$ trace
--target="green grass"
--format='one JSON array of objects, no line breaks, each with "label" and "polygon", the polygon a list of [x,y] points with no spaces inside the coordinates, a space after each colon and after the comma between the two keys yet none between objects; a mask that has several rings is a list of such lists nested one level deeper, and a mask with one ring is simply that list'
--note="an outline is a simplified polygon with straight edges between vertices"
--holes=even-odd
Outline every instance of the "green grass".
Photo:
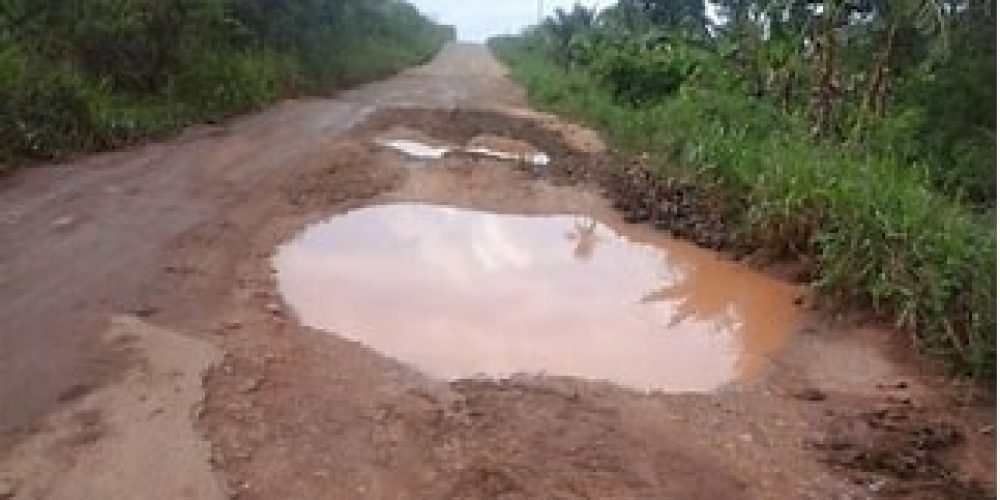
[{"label": "green grass", "polygon": [[518,39],[496,39],[490,44],[539,107],[579,119],[599,129],[619,148],[651,155],[653,168],[660,175],[681,177],[701,187],[707,195],[727,200],[733,215],[727,223],[752,244],[786,254],[805,254],[815,260],[815,286],[842,305],[864,304],[916,335],[924,348],[949,358],[965,373],[988,381],[996,378],[996,250],[995,215],[979,215],[935,190],[924,172],[839,146],[817,142],[808,133],[809,127],[761,102],[732,91],[684,85],[676,95],[642,107],[622,104],[586,70],[564,70]]}]

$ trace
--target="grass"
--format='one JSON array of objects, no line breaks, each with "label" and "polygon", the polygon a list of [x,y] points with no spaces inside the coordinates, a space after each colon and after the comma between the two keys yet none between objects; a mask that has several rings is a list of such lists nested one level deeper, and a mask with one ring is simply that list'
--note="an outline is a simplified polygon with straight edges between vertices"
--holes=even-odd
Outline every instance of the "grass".
[{"label": "grass", "polygon": [[815,261],[814,285],[841,305],[863,303],[882,316],[893,318],[899,327],[912,332],[923,348],[950,359],[960,371],[983,380],[996,380],[996,249],[995,214],[979,215],[935,190],[925,173],[887,160],[812,139],[806,126],[767,105],[733,91],[685,86],[673,97],[639,107],[621,104],[585,70],[565,70],[517,38],[495,39],[490,44],[538,106],[584,121],[602,131],[618,148],[635,153],[648,153],[657,175],[682,177],[701,187],[707,195],[729,198],[729,205],[739,208],[727,223],[754,245],[788,254],[805,254]]}]

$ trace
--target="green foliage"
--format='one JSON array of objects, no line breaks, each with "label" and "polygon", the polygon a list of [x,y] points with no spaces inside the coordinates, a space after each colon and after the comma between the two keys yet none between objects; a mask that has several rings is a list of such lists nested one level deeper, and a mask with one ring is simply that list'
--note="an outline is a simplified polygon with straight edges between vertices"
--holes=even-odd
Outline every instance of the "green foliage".
[{"label": "green foliage", "polygon": [[[918,333],[925,346],[952,359],[966,372],[988,380],[996,376],[996,236],[993,217],[982,217],[940,191],[925,170],[899,161],[896,153],[879,154],[814,137],[807,117],[787,114],[770,102],[747,94],[743,86],[724,84],[729,73],[712,69],[708,61],[671,96],[637,107],[621,102],[611,87],[585,68],[567,72],[551,65],[545,49],[529,36],[524,38],[500,38],[490,41],[494,52],[511,66],[512,75],[527,88],[532,99],[545,108],[577,117],[604,131],[620,148],[650,154],[658,174],[689,179],[729,208],[731,229],[756,245],[780,252],[812,256],[816,264],[815,286],[844,303],[865,302],[877,312],[896,319],[900,326]],[[926,123],[919,111],[886,126],[888,136],[907,140],[898,153],[911,155],[920,150],[912,135]]]},{"label": "green foliage", "polygon": [[697,70],[699,63],[689,50],[679,46],[665,45],[652,50],[642,50],[635,46],[628,50],[609,48],[598,52],[590,69],[600,82],[609,88],[618,101],[638,106],[656,101],[674,94]]},{"label": "green foliage", "polygon": [[257,108],[274,100],[279,95],[285,76],[291,74],[291,65],[274,54],[259,50],[255,51],[202,51],[186,54],[167,91],[168,95],[194,109],[205,118]]},{"label": "green foliage", "polygon": [[[919,141],[919,147],[907,159],[914,161],[923,160],[930,165],[933,180],[949,192],[958,192],[975,203],[995,205],[996,190],[996,51],[984,50],[977,46],[964,46],[953,49],[953,55],[932,74],[920,74],[904,83],[900,91],[907,106],[923,110],[926,118],[912,136]],[[992,38],[983,44],[987,47],[994,42]],[[874,140],[870,144],[880,144]]]},{"label": "green foliage", "polygon": [[574,45],[579,42],[578,36],[588,31],[596,22],[596,12],[576,3],[571,10],[567,11],[561,8],[557,8],[553,16],[545,20],[541,28],[547,38],[552,54],[557,61],[564,65],[572,63]]},{"label": "green foliage", "polygon": [[105,149],[164,132],[195,122],[258,108],[285,95],[301,92],[326,93],[337,87],[371,80],[426,60],[455,35],[452,28],[435,25],[408,3],[392,0],[314,0],[287,2],[264,0],[89,0],[81,3],[62,0],[6,0],[0,4],[0,159],[58,158],[71,151]]},{"label": "green foliage", "polygon": [[89,100],[99,97],[103,90],[100,86],[90,84],[70,67],[63,65],[47,68],[43,71],[30,64],[13,49],[7,49],[3,63],[4,78],[0,88],[0,141],[11,154],[35,156],[54,155],[70,149],[91,123]]}]

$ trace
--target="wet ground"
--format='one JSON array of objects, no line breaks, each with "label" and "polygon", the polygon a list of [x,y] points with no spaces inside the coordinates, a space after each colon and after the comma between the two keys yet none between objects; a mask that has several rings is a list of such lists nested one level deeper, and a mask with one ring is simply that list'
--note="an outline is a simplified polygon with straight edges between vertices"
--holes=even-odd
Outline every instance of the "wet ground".
[{"label": "wet ground", "polygon": [[[8,176],[0,191],[0,294],[0,403],[0,498],[578,498],[993,498],[996,410],[909,352],[887,328],[834,319],[810,307],[812,298],[776,273],[753,271],[724,254],[675,240],[652,224],[625,224],[670,215],[670,230],[710,247],[727,244],[681,187],[658,186],[675,201],[657,215],[612,183],[617,161],[588,130],[527,110],[519,93],[482,46],[450,46],[430,65],[327,99],[289,102],[228,124],[192,130],[175,140]],[[390,139],[442,147],[519,150],[518,160],[464,153],[417,160],[384,145]],[[544,170],[522,160],[527,152],[548,155]],[[151,460],[150,442],[172,460]],[[477,375],[528,372],[499,380]]]}]

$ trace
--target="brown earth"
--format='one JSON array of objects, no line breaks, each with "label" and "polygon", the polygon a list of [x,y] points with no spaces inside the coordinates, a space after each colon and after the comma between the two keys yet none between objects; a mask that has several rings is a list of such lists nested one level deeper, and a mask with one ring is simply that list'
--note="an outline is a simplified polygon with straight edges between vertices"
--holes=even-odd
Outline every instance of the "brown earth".
[{"label": "brown earth", "polygon": [[[224,125],[193,129],[171,141],[11,174],[0,186],[0,433],[0,499],[13,498],[443,498],[987,498],[995,496],[995,408],[942,376],[939,369],[913,357],[888,330],[838,321],[805,309],[798,333],[754,379],[711,394],[636,393],[610,384],[558,377],[520,376],[507,380],[436,381],[354,342],[299,325],[276,292],[269,262],[274,248],[308,224],[357,207],[392,201],[423,201],[508,213],[581,213],[612,224],[622,224],[613,204],[634,214],[611,180],[619,163],[590,131],[526,109],[519,92],[482,46],[454,45],[428,65],[330,99],[292,101]],[[450,157],[432,163],[412,161],[375,145],[375,138],[395,127],[453,144],[488,135],[530,143],[553,158],[545,170],[480,158]],[[714,247],[727,242],[678,187],[673,230]]]}]

